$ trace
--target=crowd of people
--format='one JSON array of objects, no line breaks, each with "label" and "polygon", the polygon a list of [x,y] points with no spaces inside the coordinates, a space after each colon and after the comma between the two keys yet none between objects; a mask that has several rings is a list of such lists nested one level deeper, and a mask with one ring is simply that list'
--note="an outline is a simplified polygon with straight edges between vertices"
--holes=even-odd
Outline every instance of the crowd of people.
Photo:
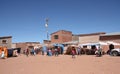
[{"label": "crowd of people", "polygon": [[[64,54],[71,55],[73,59],[74,57],[75,59],[75,55],[83,55],[81,54],[86,53],[87,48],[84,52],[83,48],[79,47],[81,46],[77,47],[75,47],[71,46],[66,48],[68,49],[64,50],[64,48],[57,46],[54,47],[49,47],[35,48],[28,48],[23,51],[23,55],[24,53],[27,57],[31,55],[32,56],[34,56],[38,54],[50,56],[59,56],[60,54]],[[102,50],[99,46],[98,49],[96,48],[93,50],[89,50],[89,53],[91,53],[91,51],[94,51],[94,54],[96,54],[96,56],[102,56]],[[5,54],[3,50],[2,51],[0,54],[1,58],[5,58]],[[18,55],[17,51],[14,51],[13,54],[14,56],[18,56]],[[64,52],[65,51],[67,52]]]},{"label": "crowd of people", "polygon": [[[58,46],[56,47],[49,48],[49,47],[43,47],[38,49],[34,49],[34,48],[28,48],[26,50],[24,50],[24,53],[27,56],[31,55],[34,56],[38,54],[41,54],[41,55],[47,55],[47,56],[59,56],[61,54],[71,55],[72,56],[72,58],[75,58],[75,55],[82,55],[84,52],[86,52],[87,49],[84,51],[83,48],[80,47],[68,47],[66,50],[64,50],[65,49]],[[100,47],[98,49],[96,48],[94,50],[90,50],[89,53],[91,53],[92,54],[91,51],[94,51],[94,54],[96,54],[96,56],[102,56],[102,49]],[[88,54],[88,51],[87,51]],[[64,51],[66,51],[64,52]]]},{"label": "crowd of people", "polygon": [[36,49],[32,48],[29,48],[25,49],[23,53],[27,56],[32,55],[36,56],[34,55],[38,54],[50,56],[54,56],[52,55],[58,56],[59,54],[63,54],[63,48],[59,47],[50,48],[46,47],[41,47],[43,48],[36,48],[38,49],[34,48]]}]

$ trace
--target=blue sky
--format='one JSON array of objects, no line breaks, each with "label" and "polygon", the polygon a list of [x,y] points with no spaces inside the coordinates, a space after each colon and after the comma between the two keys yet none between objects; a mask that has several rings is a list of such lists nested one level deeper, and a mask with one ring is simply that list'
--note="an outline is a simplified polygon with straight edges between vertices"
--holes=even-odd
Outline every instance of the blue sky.
[{"label": "blue sky", "polygon": [[13,36],[13,42],[36,42],[34,41],[41,42],[42,44],[43,40],[47,39],[46,35],[45,22],[45,18],[49,18],[48,27],[49,34],[59,30],[65,30],[72,31],[73,34],[82,34],[100,32],[108,32],[106,33],[115,32],[120,32],[120,0],[0,0],[0,36]]}]

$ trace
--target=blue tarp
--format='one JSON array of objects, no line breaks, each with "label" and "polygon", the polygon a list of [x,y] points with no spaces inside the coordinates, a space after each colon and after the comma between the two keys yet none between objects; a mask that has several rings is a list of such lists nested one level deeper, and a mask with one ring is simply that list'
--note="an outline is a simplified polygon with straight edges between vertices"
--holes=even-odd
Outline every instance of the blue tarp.
[{"label": "blue tarp", "polygon": [[58,46],[63,48],[64,50],[64,45],[62,44],[53,44],[53,46]]},{"label": "blue tarp", "polygon": [[43,46],[42,50],[43,52],[47,52],[47,47],[45,46]]},{"label": "blue tarp", "polygon": [[61,52],[59,53],[63,54],[64,49],[64,45],[62,44],[53,44],[53,46],[57,47],[61,47]]}]

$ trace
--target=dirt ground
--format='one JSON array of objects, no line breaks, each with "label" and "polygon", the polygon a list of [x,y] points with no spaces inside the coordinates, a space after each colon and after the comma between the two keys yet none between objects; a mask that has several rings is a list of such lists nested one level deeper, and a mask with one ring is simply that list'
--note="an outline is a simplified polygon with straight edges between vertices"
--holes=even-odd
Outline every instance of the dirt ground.
[{"label": "dirt ground", "polygon": [[22,55],[18,57],[14,57],[5,59],[0,59],[0,74],[119,74],[120,72],[120,56],[118,57],[114,57],[107,55],[105,55],[101,57],[96,57],[93,55],[86,55],[76,56],[76,58],[74,59],[70,57],[72,56],[68,55],[61,55],[57,57],[53,56],[52,57],[39,55],[26,57],[25,55]]}]

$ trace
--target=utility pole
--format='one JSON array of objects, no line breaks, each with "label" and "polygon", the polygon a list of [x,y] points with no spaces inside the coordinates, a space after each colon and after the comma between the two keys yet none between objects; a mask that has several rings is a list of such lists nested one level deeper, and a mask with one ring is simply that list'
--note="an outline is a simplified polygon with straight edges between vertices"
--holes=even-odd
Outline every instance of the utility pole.
[{"label": "utility pole", "polygon": [[47,40],[49,40],[49,36],[48,29],[48,23],[49,19],[47,18],[44,20],[46,21],[45,26],[46,28]]}]

